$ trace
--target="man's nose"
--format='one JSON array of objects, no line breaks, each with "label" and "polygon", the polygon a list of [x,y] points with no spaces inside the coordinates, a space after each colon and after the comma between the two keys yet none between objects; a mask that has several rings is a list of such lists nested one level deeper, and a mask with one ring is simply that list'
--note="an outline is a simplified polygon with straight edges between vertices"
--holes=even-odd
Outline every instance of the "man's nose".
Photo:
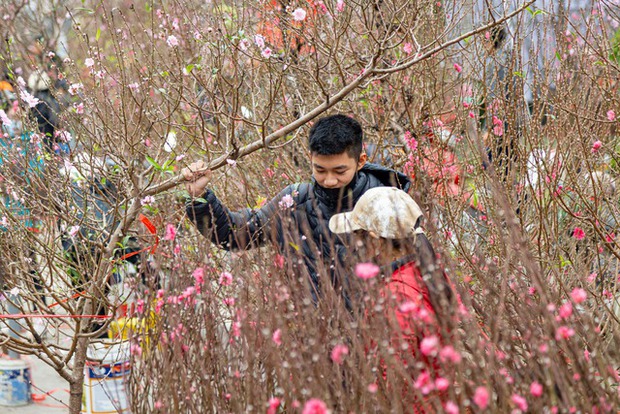
[{"label": "man's nose", "polygon": [[338,181],[336,177],[334,176],[329,176],[325,179],[324,184],[324,186],[327,187],[332,187],[337,185],[338,183]]}]

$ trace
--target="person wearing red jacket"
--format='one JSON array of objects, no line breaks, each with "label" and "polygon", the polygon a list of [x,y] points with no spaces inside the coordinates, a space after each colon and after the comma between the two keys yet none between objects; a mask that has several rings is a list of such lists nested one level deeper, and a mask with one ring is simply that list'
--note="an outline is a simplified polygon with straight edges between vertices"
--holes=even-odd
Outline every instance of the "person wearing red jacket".
[{"label": "person wearing red jacket", "polygon": [[[403,334],[412,339],[421,335],[411,324],[416,319],[430,321],[435,319],[439,309],[450,303],[453,296],[453,289],[445,274],[437,262],[435,252],[421,226],[423,214],[419,206],[406,192],[393,187],[379,187],[370,189],[364,193],[352,211],[334,215],[330,220],[329,227],[333,233],[343,235],[355,235],[355,239],[359,240],[365,259],[371,261],[378,266],[385,282],[380,294],[394,299],[397,306],[395,314]],[[415,312],[421,318],[411,318],[411,312]]]},{"label": "person wearing red jacket", "polygon": [[[438,377],[440,369],[437,354],[451,328],[453,304],[456,297],[451,284],[437,260],[436,255],[421,226],[423,214],[416,202],[405,192],[393,187],[376,187],[365,192],[351,211],[334,215],[330,220],[329,227],[332,232],[353,241],[357,247],[358,255],[371,262],[362,264],[368,269],[374,268],[375,277],[383,278],[378,287],[378,295],[363,307],[362,313],[367,320],[378,317],[376,309],[388,309],[388,320],[393,316],[398,326],[391,334],[391,348],[402,351],[394,355],[402,366],[412,368],[411,374],[413,387],[421,393],[421,397],[411,394],[411,389],[405,385],[402,397],[411,396],[413,412],[417,413],[430,412],[429,393],[434,390],[433,378]],[[372,277],[373,271],[360,269],[357,265],[356,272],[359,278]],[[373,338],[367,352],[373,353],[380,339]],[[388,378],[389,365],[382,359],[384,381]],[[376,306],[387,302],[388,306]]]}]

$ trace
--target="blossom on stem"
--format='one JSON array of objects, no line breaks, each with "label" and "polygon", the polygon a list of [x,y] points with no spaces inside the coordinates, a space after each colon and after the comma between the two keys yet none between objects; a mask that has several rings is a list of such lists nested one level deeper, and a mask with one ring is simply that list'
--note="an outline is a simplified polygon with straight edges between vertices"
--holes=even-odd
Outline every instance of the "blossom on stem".
[{"label": "blossom on stem", "polygon": [[585,233],[583,229],[579,227],[575,227],[573,231],[573,237],[577,240],[581,240],[585,238]]},{"label": "blossom on stem", "polygon": [[341,364],[343,362],[344,356],[348,355],[349,351],[348,347],[346,345],[342,344],[338,344],[332,349],[331,356],[332,361],[337,364]]},{"label": "blossom on stem", "polygon": [[302,21],[306,19],[307,13],[304,9],[300,8],[298,8],[293,11],[293,17],[295,21]]},{"label": "blossom on stem", "polygon": [[179,42],[175,35],[171,35],[167,38],[166,43],[167,43],[169,47],[175,47],[179,45]]},{"label": "blossom on stem", "polygon": [[483,410],[487,408],[489,401],[489,394],[488,390],[484,387],[481,386],[476,388],[473,399],[474,403],[481,409]]},{"label": "blossom on stem", "polygon": [[373,278],[379,274],[380,270],[378,266],[372,263],[358,263],[355,267],[355,272],[358,277],[365,280]]}]

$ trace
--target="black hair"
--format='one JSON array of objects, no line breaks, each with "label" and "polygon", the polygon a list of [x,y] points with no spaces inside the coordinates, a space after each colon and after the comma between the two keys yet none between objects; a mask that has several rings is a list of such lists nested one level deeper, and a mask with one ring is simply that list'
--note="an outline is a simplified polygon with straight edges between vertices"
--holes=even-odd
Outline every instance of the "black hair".
[{"label": "black hair", "polygon": [[312,127],[309,134],[309,147],[312,154],[325,155],[337,155],[345,152],[355,159],[359,159],[363,149],[363,131],[361,125],[353,118],[343,115],[338,114],[319,119]]}]

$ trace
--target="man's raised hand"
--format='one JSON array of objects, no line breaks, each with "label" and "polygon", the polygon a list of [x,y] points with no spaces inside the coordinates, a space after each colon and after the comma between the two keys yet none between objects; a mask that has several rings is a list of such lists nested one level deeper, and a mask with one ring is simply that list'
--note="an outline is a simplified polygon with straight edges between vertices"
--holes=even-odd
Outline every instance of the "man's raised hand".
[{"label": "man's raised hand", "polygon": [[212,171],[207,168],[207,164],[203,161],[199,160],[182,169],[181,173],[186,181],[186,188],[191,197],[200,197],[204,194],[206,186],[207,186],[210,180]]}]

